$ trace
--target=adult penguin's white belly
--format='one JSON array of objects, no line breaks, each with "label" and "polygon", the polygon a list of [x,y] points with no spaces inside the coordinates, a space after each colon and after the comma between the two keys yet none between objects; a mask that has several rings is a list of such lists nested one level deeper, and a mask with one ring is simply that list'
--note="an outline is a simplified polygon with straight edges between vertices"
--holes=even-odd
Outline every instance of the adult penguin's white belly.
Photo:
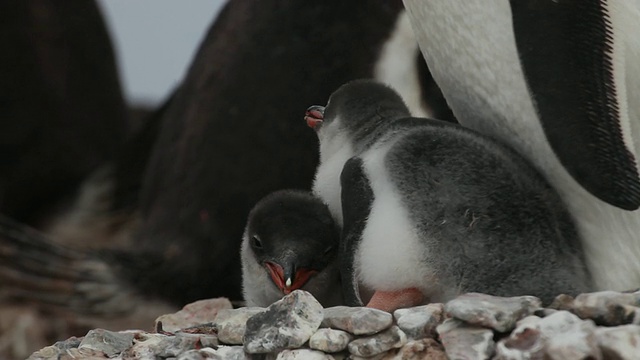
[{"label": "adult penguin's white belly", "polygon": [[445,0],[404,0],[418,41],[431,71],[460,123],[507,142],[534,163],[558,190],[575,218],[583,239],[587,260],[598,288],[625,290],[640,286],[640,181],[638,177],[638,156],[640,152],[640,36],[640,0],[601,1],[587,0],[581,2],[484,0],[449,1]]}]

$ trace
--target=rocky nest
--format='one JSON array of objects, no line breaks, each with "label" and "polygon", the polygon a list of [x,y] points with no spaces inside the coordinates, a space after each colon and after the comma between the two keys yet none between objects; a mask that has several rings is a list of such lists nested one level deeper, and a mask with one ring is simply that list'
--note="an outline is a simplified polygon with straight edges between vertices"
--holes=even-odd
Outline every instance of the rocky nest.
[{"label": "rocky nest", "polygon": [[477,359],[640,359],[640,291],[624,293],[610,291],[582,294],[574,298],[561,294],[549,307],[543,308],[539,299],[531,296],[504,298],[475,293],[465,294],[445,304],[436,303],[413,308],[397,310],[393,314],[368,308],[338,306],[324,309],[310,293],[297,290],[266,308],[233,308],[226,299],[203,300],[189,305],[177,313],[163,316],[156,320],[156,332],[91,330],[82,338],[72,338],[57,343],[32,354],[28,359],[178,359],[182,360],[213,359]]}]

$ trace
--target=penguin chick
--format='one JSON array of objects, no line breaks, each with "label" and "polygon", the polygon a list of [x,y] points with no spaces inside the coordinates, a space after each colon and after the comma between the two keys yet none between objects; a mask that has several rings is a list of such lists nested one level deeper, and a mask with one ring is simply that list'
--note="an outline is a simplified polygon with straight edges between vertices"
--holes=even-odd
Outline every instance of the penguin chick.
[{"label": "penguin chick", "polygon": [[339,238],[339,231],[326,206],[318,199],[308,192],[293,190],[282,190],[273,193],[260,200],[250,212],[244,234],[241,250],[243,281],[243,293],[248,306],[266,307],[296,289],[302,289],[311,293],[325,307],[343,304],[340,281],[340,273],[337,259]]},{"label": "penguin chick", "polygon": [[314,184],[314,193],[328,205],[335,219],[343,225],[340,250],[343,291],[347,305],[362,306],[361,294],[374,293],[366,305],[388,311],[429,302],[445,302],[465,292],[479,292],[502,296],[535,295],[547,303],[560,293],[574,294],[591,290],[591,280],[584,264],[583,253],[573,222],[557,194],[527,161],[509,148],[488,137],[457,125],[430,119],[412,118],[399,95],[387,86],[369,80],[359,80],[344,85],[332,94],[326,107],[311,106],[304,119],[317,133],[320,143],[320,162]]}]

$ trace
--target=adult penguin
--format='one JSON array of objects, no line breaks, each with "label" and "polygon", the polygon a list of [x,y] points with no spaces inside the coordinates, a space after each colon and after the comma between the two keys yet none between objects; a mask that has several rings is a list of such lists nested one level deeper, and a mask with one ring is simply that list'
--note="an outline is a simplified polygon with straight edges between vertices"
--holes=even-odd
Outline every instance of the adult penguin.
[{"label": "adult penguin", "polygon": [[[344,0],[294,2],[274,0],[259,1],[235,0],[228,2],[205,38],[185,78],[160,120],[161,124],[141,181],[140,208],[141,224],[135,238],[138,256],[152,259],[162,265],[143,275],[137,284],[144,292],[182,304],[202,298],[221,296],[237,299],[241,298],[241,270],[240,247],[247,214],[262,197],[276,190],[286,188],[309,189],[318,160],[314,137],[296,124],[300,109],[327,98],[336,87],[354,78],[374,77],[393,85],[403,94],[420,92],[421,88],[416,76],[419,51],[401,3],[397,2]],[[420,96],[413,103],[413,111],[425,104]],[[316,19],[314,26],[309,26],[309,19]]]},{"label": "adult penguin", "polygon": [[416,36],[431,72],[460,123],[506,142],[534,163],[560,193],[576,221],[583,240],[587,261],[597,286],[602,289],[623,290],[640,286],[640,179],[638,175],[638,157],[640,153],[640,39],[636,36],[640,30],[640,2],[631,0],[538,1],[530,0],[504,0],[438,1],[404,0]]}]

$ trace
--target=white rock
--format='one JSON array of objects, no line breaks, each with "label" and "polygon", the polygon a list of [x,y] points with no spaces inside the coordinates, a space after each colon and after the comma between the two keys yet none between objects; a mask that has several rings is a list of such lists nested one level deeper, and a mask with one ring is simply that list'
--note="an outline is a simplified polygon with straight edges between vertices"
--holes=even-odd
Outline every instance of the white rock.
[{"label": "white rock", "polygon": [[640,325],[624,325],[613,328],[605,328],[601,327],[596,330],[596,336],[603,355],[605,359],[618,359],[623,360],[640,359]]},{"label": "white rock", "polygon": [[247,322],[244,340],[244,348],[246,352],[251,354],[260,353],[270,353],[288,349],[298,348],[308,341],[312,334],[318,329],[323,318],[323,309],[320,303],[308,292],[301,290],[296,290],[269,306],[265,311],[252,316]]},{"label": "white rock", "polygon": [[390,327],[393,322],[393,318],[390,313],[376,309],[363,307],[357,307],[337,306],[324,309],[324,317],[321,327],[335,328],[343,330],[355,335],[368,335],[377,333]]},{"label": "white rock", "polygon": [[448,357],[452,359],[489,359],[495,348],[495,344],[493,340],[493,331],[489,329],[466,324],[461,321],[454,319],[448,319],[436,328]]},{"label": "white rock", "polygon": [[541,302],[538,298],[531,296],[507,297],[498,297],[484,294],[474,293],[470,293],[459,296],[455,299],[448,302],[445,306],[445,312],[449,315],[473,325],[477,325],[491,328],[501,332],[511,331],[515,326],[517,321],[522,318],[533,314],[537,309],[541,308]]},{"label": "white rock", "polygon": [[264,308],[254,307],[244,307],[246,308],[232,309],[224,309],[219,311],[215,321],[215,323],[218,329],[218,340],[223,343],[228,344],[242,344],[246,328],[246,321],[252,316],[265,310]]},{"label": "white rock", "polygon": [[344,350],[353,338],[353,336],[345,331],[336,329],[320,328],[311,337],[309,341],[309,347],[312,349],[330,353],[338,352]]},{"label": "white rock", "polygon": [[308,349],[298,349],[294,350],[284,350],[277,354],[276,360],[333,360],[334,358],[330,355],[326,354],[322,352]]},{"label": "white rock", "polygon": [[567,311],[559,311],[544,318],[530,317],[522,320],[509,337],[501,340],[496,347],[496,359],[526,359],[533,358],[558,359],[602,359],[602,354],[599,348],[595,333],[596,328],[594,323],[590,320],[582,320],[575,315]]},{"label": "white rock", "polygon": [[395,325],[384,331],[374,335],[357,339],[348,344],[349,352],[355,356],[368,357],[374,356],[395,348],[399,348],[406,344],[407,340],[406,334]]},{"label": "white rock", "polygon": [[427,305],[404,309],[399,309],[394,312],[393,315],[399,328],[411,339],[420,339],[428,337],[435,338],[436,334],[436,327],[443,321],[444,305],[439,303],[434,303]]}]

